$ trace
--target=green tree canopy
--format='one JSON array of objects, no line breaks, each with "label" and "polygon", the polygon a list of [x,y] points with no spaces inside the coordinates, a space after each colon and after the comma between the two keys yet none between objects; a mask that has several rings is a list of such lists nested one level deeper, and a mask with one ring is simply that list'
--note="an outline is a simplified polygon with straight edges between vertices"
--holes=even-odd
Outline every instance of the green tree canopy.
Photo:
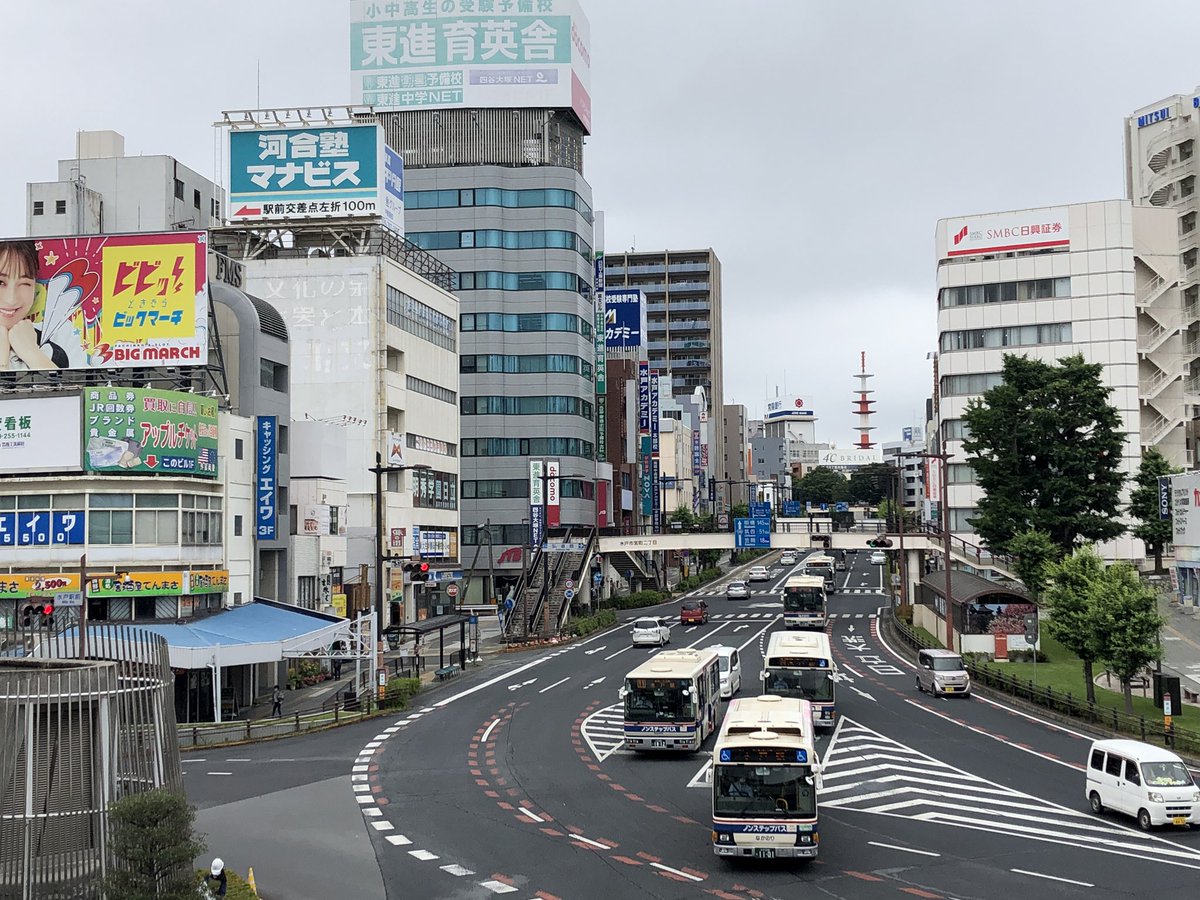
[{"label": "green tree canopy", "polygon": [[1053,364],[1013,354],[1004,355],[1002,382],[969,403],[963,419],[969,433],[962,444],[983,493],[973,527],[989,546],[1003,551],[1017,534],[1032,529],[1046,533],[1067,554],[1081,542],[1100,541],[1119,536],[1126,528],[1118,518],[1124,476],[1119,469],[1125,440],[1118,411],[1108,401],[1110,389],[1101,382],[1102,365],[1086,363],[1081,355],[1068,356]]},{"label": "green tree canopy", "polygon": [[1061,558],[1061,550],[1046,533],[1030,529],[1020,533],[1009,541],[1008,550],[1014,557],[1013,570],[1036,602],[1040,599],[1049,576],[1049,567]]},{"label": "green tree canopy", "polygon": [[849,496],[849,482],[841,473],[826,467],[816,467],[799,480],[794,483],[794,497],[802,503],[811,503],[815,505],[821,503],[829,504],[847,501]]},{"label": "green tree canopy", "polygon": [[197,891],[193,868],[193,860],[205,851],[205,845],[194,833],[195,812],[183,795],[163,789],[127,795],[115,802],[109,808],[110,848],[116,864],[103,883],[108,896],[128,900],[194,900]]},{"label": "green tree canopy", "polygon": [[896,470],[893,466],[883,463],[871,463],[855,470],[850,476],[848,498],[850,502],[876,506],[888,496],[888,483],[896,478]]},{"label": "green tree canopy", "polygon": [[1158,610],[1156,591],[1142,583],[1133,567],[1126,563],[1115,563],[1105,570],[1094,585],[1093,602],[1094,628],[1104,637],[1101,657],[1111,671],[1119,677],[1125,700],[1125,713],[1133,714],[1131,680],[1148,665],[1162,657],[1159,634],[1164,622]]},{"label": "green tree canopy", "polygon": [[1173,535],[1173,520],[1170,515],[1165,519],[1159,518],[1159,495],[1158,480],[1160,476],[1168,476],[1181,471],[1172,467],[1156,448],[1147,448],[1143,450],[1141,462],[1135,477],[1135,486],[1130,496],[1129,513],[1138,523],[1133,530],[1134,536],[1142,540],[1155,559],[1155,572],[1163,572],[1162,556],[1165,545],[1171,542]]},{"label": "green tree canopy", "polygon": [[1096,584],[1103,574],[1104,563],[1091,547],[1085,547],[1057,563],[1051,564],[1047,570],[1047,584],[1041,597],[1043,605],[1049,609],[1050,615],[1045,621],[1046,630],[1056,640],[1082,660],[1086,696],[1089,702],[1095,702],[1093,667],[1095,661],[1102,658],[1104,640],[1097,626],[1092,600]]}]

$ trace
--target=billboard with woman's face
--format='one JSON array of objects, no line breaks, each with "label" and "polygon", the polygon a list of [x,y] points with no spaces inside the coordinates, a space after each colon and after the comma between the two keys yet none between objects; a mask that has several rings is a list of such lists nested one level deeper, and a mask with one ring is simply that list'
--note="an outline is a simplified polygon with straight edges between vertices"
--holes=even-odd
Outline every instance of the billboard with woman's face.
[{"label": "billboard with woman's face", "polygon": [[165,366],[194,366],[207,364],[208,305],[206,232],[179,231],[171,233],[0,240],[0,370],[102,369]]}]

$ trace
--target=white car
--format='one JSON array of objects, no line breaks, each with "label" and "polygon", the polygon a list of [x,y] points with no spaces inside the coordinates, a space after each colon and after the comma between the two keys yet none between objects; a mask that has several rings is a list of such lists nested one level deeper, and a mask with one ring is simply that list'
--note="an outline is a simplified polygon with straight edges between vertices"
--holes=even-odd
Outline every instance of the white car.
[{"label": "white car", "polygon": [[789,552],[784,552],[780,558],[780,565],[785,566],[792,566],[797,565],[798,559],[795,553]]},{"label": "white car", "polygon": [[747,580],[751,582],[770,581],[770,576],[768,569],[763,566],[754,566],[749,571]]},{"label": "white car", "polygon": [[887,563],[887,554],[883,551],[877,550],[872,552],[869,558],[869,563],[876,565],[883,565]]},{"label": "white car", "polygon": [[749,596],[749,589],[747,583],[741,580],[736,580],[729,583],[726,593],[727,599],[740,598],[745,598]]},{"label": "white car", "polygon": [[655,617],[643,617],[634,621],[631,633],[633,646],[650,645],[664,646],[670,642],[670,627],[664,619]]}]

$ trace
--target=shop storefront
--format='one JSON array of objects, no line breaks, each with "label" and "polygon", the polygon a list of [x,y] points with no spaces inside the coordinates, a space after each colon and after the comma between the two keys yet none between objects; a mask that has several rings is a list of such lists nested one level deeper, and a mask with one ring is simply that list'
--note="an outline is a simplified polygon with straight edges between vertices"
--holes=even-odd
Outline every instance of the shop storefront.
[{"label": "shop storefront", "polygon": [[83,587],[78,573],[27,573],[0,575],[0,622],[15,625],[19,609],[31,602],[70,609],[86,601],[88,620],[95,622],[141,622],[188,619],[222,608],[229,586],[228,570],[184,570],[186,571],[90,573]]}]

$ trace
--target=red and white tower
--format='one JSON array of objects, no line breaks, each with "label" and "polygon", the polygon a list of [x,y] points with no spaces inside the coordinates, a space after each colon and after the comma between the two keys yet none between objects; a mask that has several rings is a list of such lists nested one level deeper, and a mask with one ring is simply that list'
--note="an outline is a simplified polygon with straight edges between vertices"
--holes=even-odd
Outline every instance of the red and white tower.
[{"label": "red and white tower", "polygon": [[860,372],[854,376],[860,382],[856,392],[858,396],[853,411],[858,415],[858,424],[855,429],[860,433],[856,446],[860,449],[870,449],[875,445],[870,439],[870,432],[875,429],[870,423],[870,418],[874,412],[873,408],[874,401],[868,396],[874,393],[868,386],[873,375],[866,371],[865,360],[865,350],[860,355]]}]

